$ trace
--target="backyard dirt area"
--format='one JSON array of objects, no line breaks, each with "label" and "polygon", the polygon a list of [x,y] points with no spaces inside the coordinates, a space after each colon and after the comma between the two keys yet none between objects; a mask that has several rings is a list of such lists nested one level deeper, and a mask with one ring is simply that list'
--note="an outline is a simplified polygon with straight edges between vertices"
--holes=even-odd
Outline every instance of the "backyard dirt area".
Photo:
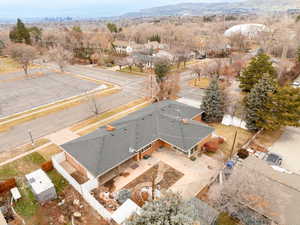
[{"label": "backyard dirt area", "polygon": [[125,186],[124,189],[133,189],[138,185],[143,183],[147,183],[152,182],[153,176],[157,178],[159,166],[164,168],[164,170],[163,177],[159,183],[157,184],[159,185],[161,189],[168,189],[180,179],[184,174],[180,172],[168,165],[162,162],[159,162],[160,165],[156,165],[149,169],[147,171]]},{"label": "backyard dirt area", "polygon": [[[47,225],[51,224],[56,225],[67,224],[71,224],[72,216],[75,212],[79,212],[81,214],[80,218],[74,218],[74,224],[87,225],[108,225],[108,223],[95,212],[84,200],[78,192],[74,190],[71,186],[68,186],[60,193],[57,200],[49,202],[42,206],[38,207],[37,212],[36,210],[36,215],[29,220],[29,224]],[[65,202],[61,205],[62,200]]]}]

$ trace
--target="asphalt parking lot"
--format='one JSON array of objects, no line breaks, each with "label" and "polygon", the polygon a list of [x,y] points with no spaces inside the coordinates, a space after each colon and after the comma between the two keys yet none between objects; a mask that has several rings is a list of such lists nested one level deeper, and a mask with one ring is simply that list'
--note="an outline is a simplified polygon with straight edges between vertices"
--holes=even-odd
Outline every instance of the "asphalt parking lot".
[{"label": "asphalt parking lot", "polygon": [[87,91],[94,89],[100,85],[90,81],[80,79],[70,75],[64,75],[48,71],[44,73],[44,75],[32,78],[23,76],[15,77],[14,79],[0,82],[0,99],[1,113],[0,117],[31,109],[32,108],[50,103],[70,97],[81,94]]}]

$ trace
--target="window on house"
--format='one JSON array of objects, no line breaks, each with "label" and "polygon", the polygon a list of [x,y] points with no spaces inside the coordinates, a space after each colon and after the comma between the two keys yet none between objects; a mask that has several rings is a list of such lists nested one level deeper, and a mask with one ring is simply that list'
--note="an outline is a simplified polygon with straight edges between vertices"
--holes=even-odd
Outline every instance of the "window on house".
[{"label": "window on house", "polygon": [[177,150],[184,153],[184,154],[188,154],[188,153],[179,148],[175,147],[177,146],[172,146],[174,150]]},{"label": "window on house", "polygon": [[152,147],[152,144],[150,144],[148,145],[141,150],[141,152],[144,152],[148,150],[148,149]]}]

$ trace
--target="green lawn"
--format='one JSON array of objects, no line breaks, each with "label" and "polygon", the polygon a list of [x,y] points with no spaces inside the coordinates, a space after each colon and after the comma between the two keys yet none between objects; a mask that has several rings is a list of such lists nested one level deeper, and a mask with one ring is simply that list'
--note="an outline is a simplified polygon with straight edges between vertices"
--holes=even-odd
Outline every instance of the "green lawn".
[{"label": "green lawn", "polygon": [[24,182],[21,182],[17,184],[20,191],[22,198],[16,202],[15,207],[15,209],[19,215],[20,214],[22,217],[29,218],[33,216],[34,216],[37,210],[39,205],[30,189]]},{"label": "green lawn", "polygon": [[[15,209],[25,220],[35,215],[38,209],[39,205],[34,196],[27,183],[26,183],[24,175],[33,171],[40,168],[42,163],[46,162],[42,155],[37,152],[28,155],[11,163],[7,164],[4,166],[0,167],[0,179],[17,178],[17,185],[20,191],[22,198],[15,203]],[[68,182],[55,170],[51,170],[53,171],[48,172],[48,176],[52,181],[55,186],[56,190],[58,194],[62,192],[68,185]]]}]

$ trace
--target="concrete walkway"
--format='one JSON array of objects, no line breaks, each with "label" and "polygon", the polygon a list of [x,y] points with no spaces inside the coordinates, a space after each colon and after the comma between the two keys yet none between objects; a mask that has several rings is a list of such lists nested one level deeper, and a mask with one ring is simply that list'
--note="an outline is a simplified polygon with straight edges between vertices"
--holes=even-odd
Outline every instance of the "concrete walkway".
[{"label": "concrete walkway", "polygon": [[64,129],[49,135],[44,138],[51,140],[50,141],[53,143],[57,145],[61,145],[73,140],[74,140],[80,136],[71,131],[69,128],[65,128],[67,129]]},{"label": "concrete walkway", "polygon": [[180,179],[173,185],[171,186],[170,190],[181,193],[184,199],[189,199],[193,197],[199,193],[210,181],[212,179],[216,176],[222,166],[221,163],[205,155],[201,156],[202,157],[196,159],[196,161],[192,161],[182,154],[172,150],[164,149],[153,153],[153,157],[157,158],[180,172],[184,173],[184,176]]}]

